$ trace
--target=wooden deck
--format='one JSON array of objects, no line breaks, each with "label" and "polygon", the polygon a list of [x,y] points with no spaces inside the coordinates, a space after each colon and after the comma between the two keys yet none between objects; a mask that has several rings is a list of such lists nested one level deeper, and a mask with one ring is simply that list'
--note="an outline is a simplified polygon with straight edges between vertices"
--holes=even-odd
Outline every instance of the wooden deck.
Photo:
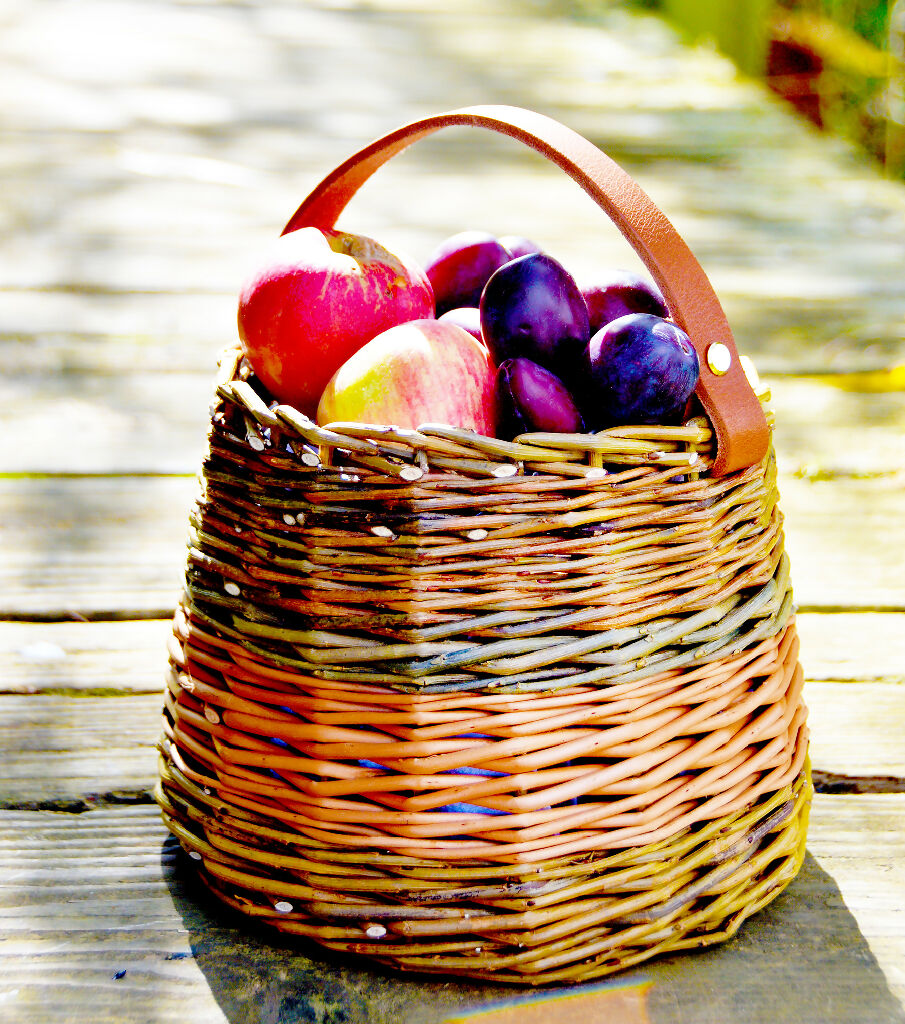
[{"label": "wooden deck", "polygon": [[[841,144],[819,137],[710,51],[686,49],[660,20],[601,2],[381,0],[217,3],[183,0],[7,0],[0,12],[0,156],[4,180],[0,250],[0,859],[0,1022],[345,1022],[349,1024],[597,1020],[685,1024],[884,1024],[905,1021],[905,194]],[[665,960],[566,996],[394,976],[344,963],[240,924],[200,898],[150,799],[169,617],[180,585],[186,528],[217,352],[235,336],[235,296],[250,253],[278,231],[309,187],[352,150],[408,119],[474,102],[508,102],[548,112],[588,136],[632,172],[678,227],[714,281],[740,342],[772,386],[782,497],[797,600],[817,788],[805,870],[787,893],[717,950]],[[468,226],[531,235],[573,268],[635,265],[632,253],[580,192],[532,153],[464,129],[424,141],[376,177],[342,222],[423,256],[445,235]],[[512,999],[528,1001],[516,1010],[491,1008]]]}]

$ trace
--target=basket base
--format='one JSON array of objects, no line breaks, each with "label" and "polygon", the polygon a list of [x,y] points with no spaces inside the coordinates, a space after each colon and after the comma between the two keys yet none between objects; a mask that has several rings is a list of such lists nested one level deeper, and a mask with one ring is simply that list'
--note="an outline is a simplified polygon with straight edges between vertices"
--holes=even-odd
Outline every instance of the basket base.
[{"label": "basket base", "polygon": [[660,955],[715,944],[733,936],[743,921],[775,899],[796,876],[803,862],[812,785],[807,767],[793,783],[744,810],[689,828],[668,841],[606,854],[567,857],[529,865],[479,864],[448,866],[411,857],[351,853],[278,833],[259,822],[218,816],[217,799],[188,781],[173,763],[163,758],[157,797],[166,824],[197,863],[199,880],[224,904],[289,934],[306,937],[330,950],[361,956],[397,970],[458,976],[526,986],[578,983],[608,975]]}]

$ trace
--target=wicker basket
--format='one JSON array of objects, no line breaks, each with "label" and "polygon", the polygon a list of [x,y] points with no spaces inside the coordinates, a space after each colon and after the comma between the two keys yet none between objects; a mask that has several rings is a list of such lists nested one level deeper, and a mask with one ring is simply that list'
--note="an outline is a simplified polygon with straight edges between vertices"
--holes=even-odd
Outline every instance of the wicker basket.
[{"label": "wicker basket", "polygon": [[236,349],[223,360],[200,496],[193,510],[184,600],[174,622],[157,795],[166,823],[198,865],[198,878],[225,903],[286,932],[399,968],[530,984],[565,983],[597,977],[660,954],[721,941],[789,884],[802,863],[811,790],[802,684],[767,416],[742,369],[721,309],[702,271],[669,224],[630,179],[587,141],[545,117],[512,108],[472,108],[410,124],[353,156],[318,186],[286,227],[332,224],[354,191],[390,156],[423,135],[449,125],[477,125],[518,138],[556,162],[609,214],[646,262],[701,354],[700,410],[683,426],[610,429],[594,435],[529,434],[508,443],[437,424],[411,429],[343,423],[324,428],[268,397]]}]

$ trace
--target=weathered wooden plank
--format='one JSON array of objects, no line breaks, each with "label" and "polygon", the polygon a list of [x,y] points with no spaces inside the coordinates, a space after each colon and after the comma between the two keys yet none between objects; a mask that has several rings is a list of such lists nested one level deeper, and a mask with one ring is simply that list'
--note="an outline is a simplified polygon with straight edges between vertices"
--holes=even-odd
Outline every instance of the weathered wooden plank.
[{"label": "weathered wooden plank", "polygon": [[188,511],[197,488],[194,478],[173,477],[129,478],[112,477],[93,479],[0,479],[0,520],[3,524],[4,546],[0,559],[0,618],[23,613],[63,620],[110,611],[165,616],[171,613],[181,588]]},{"label": "weathered wooden plank", "polygon": [[84,814],[5,813],[0,849],[5,875],[0,887],[0,931],[3,935],[3,1012],[11,1019],[40,1022],[61,1018],[88,1022],[96,1011],[98,1021],[177,1020],[179,1003],[183,1003],[183,1019],[221,1022],[226,1019],[206,986],[193,958],[188,933],[165,884],[174,873],[174,854],[154,808],[145,806]]},{"label": "weathered wooden plank", "polygon": [[898,794],[861,795],[853,796],[817,796],[809,830],[809,848],[820,864],[834,879],[848,908],[855,917],[883,968],[891,988],[900,1000],[905,1002],[905,864],[905,831],[902,826],[905,809],[905,796]]},{"label": "weathered wooden plank", "polygon": [[[139,1021],[310,1020],[368,1024],[438,1024],[447,1017],[520,995],[515,989],[387,974],[324,956],[310,947],[253,928],[213,907],[196,889],[188,863],[165,835],[154,807],[101,808],[80,815],[8,811],[0,813],[0,918],[3,1010],[20,1024],[66,1019],[74,1024],[132,1024]],[[818,1019],[825,1024],[902,1024],[905,1014],[882,973],[884,969],[900,999],[905,991],[896,980],[894,956],[902,963],[902,924],[891,912],[905,897],[900,817],[905,809],[905,796],[882,799],[818,797],[814,807],[811,852],[801,875],[782,897],[746,924],[734,940],[719,947],[651,964],[618,977],[615,985],[648,981],[647,1012],[652,1024],[809,1024]]]},{"label": "weathered wooden plank", "polygon": [[801,659],[807,679],[818,681],[835,681],[853,680],[905,683],[905,614],[861,613],[800,613],[796,618],[801,643]]},{"label": "weathered wooden plank", "polygon": [[118,375],[64,372],[57,375],[39,371],[34,377],[19,377],[0,383],[0,399],[3,411],[0,423],[4,439],[0,471],[8,473],[134,473],[194,473],[203,457],[209,421],[213,374],[184,374],[175,371]]},{"label": "weathered wooden plank", "polygon": [[0,748],[5,752],[0,767],[0,806],[85,805],[100,801],[146,798],[153,787],[157,769],[155,745],[160,732],[161,693],[128,697],[66,697],[51,695],[5,696],[0,699]]},{"label": "weathered wooden plank", "polygon": [[[197,487],[192,477],[110,478],[73,478],[0,479],[0,516],[5,536],[0,558],[0,618],[33,615],[61,619],[111,613],[165,617],[171,611],[181,584],[188,511]],[[902,571],[905,548],[905,490],[896,478],[809,480],[786,476],[780,482],[787,541],[797,602],[806,609],[905,609],[905,575]]]},{"label": "weathered wooden plank", "polygon": [[905,490],[901,475],[880,478],[809,480],[786,476],[780,482],[781,499],[780,506],[785,516],[786,547],[791,559],[793,584],[798,605],[810,609],[902,609],[905,556],[905,537],[901,532],[905,526]]},{"label": "weathered wooden plank", "polygon": [[34,365],[36,356],[47,354],[48,362],[59,351],[77,366],[84,366],[89,353],[81,354],[71,341],[111,350],[103,356],[104,363],[115,365],[122,352],[135,353],[148,368],[204,371],[219,347],[232,342],[236,334],[235,310],[239,282],[214,282],[208,290],[188,292],[99,292],[88,289],[58,288],[4,291],[0,299],[3,316],[3,343],[15,369],[21,359],[23,371]]},{"label": "weathered wooden plank", "polygon": [[811,759],[815,771],[852,777],[894,777],[905,787],[905,689],[901,684],[818,682],[808,680],[805,686],[805,699],[809,713]]},{"label": "weathered wooden plank", "polygon": [[799,474],[810,478],[905,473],[905,393],[900,379],[878,373],[874,378],[843,374],[825,377],[783,376],[767,377],[775,419],[774,443],[780,468],[787,474]]},{"label": "weathered wooden plank", "polygon": [[166,643],[171,630],[169,619],[152,619],[136,621],[82,622],[0,622],[0,693],[59,693],[96,694],[161,693],[166,660]]}]

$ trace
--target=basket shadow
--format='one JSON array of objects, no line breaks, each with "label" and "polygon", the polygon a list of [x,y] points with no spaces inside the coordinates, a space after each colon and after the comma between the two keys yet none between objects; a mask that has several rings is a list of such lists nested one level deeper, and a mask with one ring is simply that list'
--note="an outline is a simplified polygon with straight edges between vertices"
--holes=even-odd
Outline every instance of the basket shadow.
[{"label": "basket shadow", "polygon": [[321,950],[311,943],[282,935],[223,907],[198,883],[190,860],[180,854],[173,870],[174,841],[170,837],[162,850],[171,867],[165,874],[170,895],[188,933],[193,957],[229,1024],[435,1024],[505,1004],[551,999],[557,995],[600,994],[601,988],[645,982],[646,1000],[636,1024],[793,1024],[819,1020],[828,1024],[905,1024],[905,1015],[833,880],[808,853],[799,876],[784,894],[746,923],[732,940],[703,950],[669,956],[586,986],[534,991],[443,976],[404,975]]},{"label": "basket shadow", "polygon": [[314,943],[283,934],[247,918],[218,902],[197,879],[191,862],[170,836],[165,842],[162,855],[170,865],[164,875],[173,903],[188,933],[193,958],[204,975],[213,996],[230,1024],[431,1024],[459,1011],[514,995],[511,987],[447,978],[404,975],[321,949]]},{"label": "basket shadow", "polygon": [[905,1010],[890,990],[885,976],[835,882],[809,852],[799,874],[783,894],[744,923],[734,939],[714,947],[664,959],[648,966],[646,972],[652,983],[649,1005],[652,1024],[692,1021],[696,1024],[795,1024],[817,1022],[828,1024],[905,1024]]}]

